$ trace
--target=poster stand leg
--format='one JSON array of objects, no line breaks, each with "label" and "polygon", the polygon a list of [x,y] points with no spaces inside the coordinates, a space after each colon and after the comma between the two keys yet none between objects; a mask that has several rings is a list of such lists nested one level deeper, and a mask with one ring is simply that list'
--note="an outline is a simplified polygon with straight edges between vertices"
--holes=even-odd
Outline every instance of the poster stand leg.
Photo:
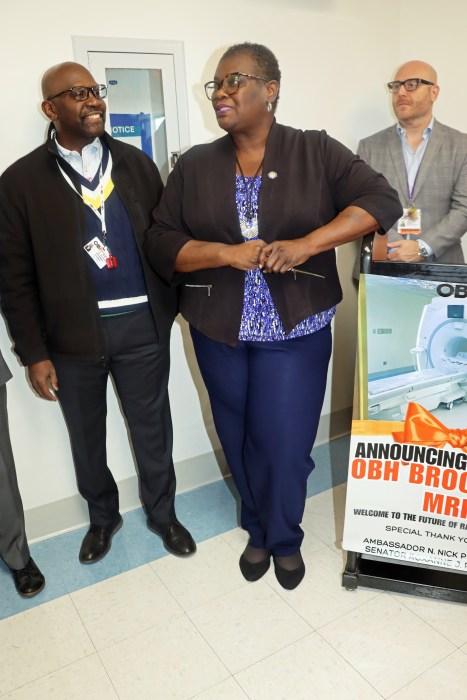
[{"label": "poster stand leg", "polygon": [[347,554],[347,559],[345,568],[342,577],[342,585],[348,590],[356,590],[358,586],[358,554],[355,552],[350,552],[350,550]]}]

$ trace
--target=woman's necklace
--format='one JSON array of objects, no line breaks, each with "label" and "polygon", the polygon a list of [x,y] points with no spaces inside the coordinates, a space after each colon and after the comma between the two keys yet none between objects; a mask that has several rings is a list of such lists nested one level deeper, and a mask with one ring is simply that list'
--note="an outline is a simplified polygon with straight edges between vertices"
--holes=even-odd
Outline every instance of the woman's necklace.
[{"label": "woman's necklace", "polygon": [[245,217],[250,223],[253,219],[255,214],[254,209],[252,205],[252,201],[253,191],[255,184],[255,179],[258,175],[262,167],[264,161],[264,157],[261,161],[253,177],[252,177],[248,183],[245,177],[240,163],[237,156],[236,161],[239,169],[243,184],[245,200]]}]

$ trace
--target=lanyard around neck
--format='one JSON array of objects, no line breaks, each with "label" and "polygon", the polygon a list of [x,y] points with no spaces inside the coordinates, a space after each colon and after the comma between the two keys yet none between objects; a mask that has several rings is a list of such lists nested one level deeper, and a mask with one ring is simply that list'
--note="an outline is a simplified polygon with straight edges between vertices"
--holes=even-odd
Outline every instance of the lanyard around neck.
[{"label": "lanyard around neck", "polygon": [[[98,217],[101,222],[102,236],[104,246],[107,234],[105,219],[105,199],[103,175],[102,157],[101,157],[99,169],[99,191],[100,195],[99,200],[99,209],[97,209],[88,202],[77,188],[67,173],[63,169],[58,160],[57,159],[57,164],[61,173],[65,180],[81,199],[86,206],[90,208],[93,213]],[[110,171],[112,166],[112,161],[110,151],[108,154],[108,161],[106,169],[106,172]]]}]

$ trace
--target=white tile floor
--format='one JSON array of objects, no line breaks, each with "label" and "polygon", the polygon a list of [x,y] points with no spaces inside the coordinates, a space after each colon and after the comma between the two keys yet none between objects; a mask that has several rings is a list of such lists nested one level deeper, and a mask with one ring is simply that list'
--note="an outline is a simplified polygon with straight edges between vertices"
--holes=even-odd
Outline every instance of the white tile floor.
[{"label": "white tile floor", "polygon": [[467,606],[369,590],[344,591],[340,579],[344,560],[338,544],[342,536],[344,484],[308,499],[304,521],[306,536],[303,552],[307,568],[306,578],[296,591],[286,592],[277,584],[271,569],[259,583],[247,584],[238,570],[238,557],[247,539],[239,528],[200,543],[197,554],[186,561],[168,556],[0,621],[0,697],[16,700],[189,700],[377,700],[467,699]]}]

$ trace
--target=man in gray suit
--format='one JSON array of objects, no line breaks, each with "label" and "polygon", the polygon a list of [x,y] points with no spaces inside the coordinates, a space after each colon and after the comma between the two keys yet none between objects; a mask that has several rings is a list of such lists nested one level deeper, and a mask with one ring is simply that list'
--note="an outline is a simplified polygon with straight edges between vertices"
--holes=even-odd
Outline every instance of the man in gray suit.
[{"label": "man in gray suit", "polygon": [[14,460],[10,440],[7,409],[7,400],[6,383],[12,376],[0,351],[0,556],[11,571],[17,591],[22,596],[30,597],[40,592],[45,584],[45,579],[31,557],[26,537],[23,508],[17,482]]},{"label": "man in gray suit", "polygon": [[420,61],[411,61],[399,67],[394,79],[388,85],[398,123],[361,141],[356,152],[374,169],[384,174],[388,181],[397,191],[404,209],[404,215],[389,232],[388,260],[399,262],[413,262],[434,261],[438,263],[463,264],[464,260],[460,239],[467,230],[467,135],[440,123],[433,117],[432,110],[439,93],[436,71],[427,63]]}]

